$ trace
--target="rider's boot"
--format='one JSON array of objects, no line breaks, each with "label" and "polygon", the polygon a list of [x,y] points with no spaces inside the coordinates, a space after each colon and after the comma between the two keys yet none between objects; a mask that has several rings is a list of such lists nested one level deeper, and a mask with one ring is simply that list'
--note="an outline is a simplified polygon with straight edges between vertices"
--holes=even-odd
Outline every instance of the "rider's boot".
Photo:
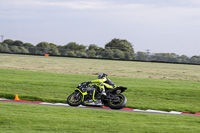
[{"label": "rider's boot", "polygon": [[102,88],[102,90],[101,95],[106,96],[107,96],[106,91],[105,93],[105,88]]},{"label": "rider's boot", "polygon": [[99,86],[101,93],[102,96],[106,96],[105,89],[103,83],[100,82],[99,85],[101,86]]}]

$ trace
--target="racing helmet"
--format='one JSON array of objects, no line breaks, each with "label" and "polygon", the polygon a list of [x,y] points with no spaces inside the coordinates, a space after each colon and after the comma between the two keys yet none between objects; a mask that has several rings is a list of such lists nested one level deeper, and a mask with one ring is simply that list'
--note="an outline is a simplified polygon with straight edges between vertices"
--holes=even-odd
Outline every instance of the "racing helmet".
[{"label": "racing helmet", "polygon": [[100,73],[98,76],[98,79],[101,79],[107,76],[108,75],[104,73]]}]

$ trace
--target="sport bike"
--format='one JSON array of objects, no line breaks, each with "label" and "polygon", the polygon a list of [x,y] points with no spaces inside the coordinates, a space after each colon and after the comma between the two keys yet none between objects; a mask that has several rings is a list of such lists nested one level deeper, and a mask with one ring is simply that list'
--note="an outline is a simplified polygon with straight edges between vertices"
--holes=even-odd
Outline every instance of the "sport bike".
[{"label": "sport bike", "polygon": [[67,101],[67,103],[71,106],[87,105],[88,104],[94,102],[100,102],[105,106],[109,107],[113,109],[119,109],[123,108],[126,104],[127,103],[127,99],[122,93],[128,88],[120,86],[119,86],[113,89],[106,88],[106,97],[105,95],[101,95],[101,92],[98,86],[100,85],[98,84],[89,85],[89,83],[85,82],[83,82],[78,85],[72,94],[68,96]]}]

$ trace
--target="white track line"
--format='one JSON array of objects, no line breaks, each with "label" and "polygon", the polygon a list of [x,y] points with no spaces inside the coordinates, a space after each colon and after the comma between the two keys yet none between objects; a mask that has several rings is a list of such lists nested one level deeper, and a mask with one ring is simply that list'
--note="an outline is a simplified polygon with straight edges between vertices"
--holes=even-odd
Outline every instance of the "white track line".
[{"label": "white track line", "polygon": [[172,114],[182,114],[183,112],[170,111],[169,113]]},{"label": "white track line", "polygon": [[[149,109],[147,110],[133,109],[132,111],[128,110],[114,110],[116,111],[120,111],[135,112],[145,113],[160,114],[164,114],[179,115],[187,115],[196,116],[200,116],[200,115],[190,114],[191,113],[185,114],[183,114],[183,112],[172,111],[168,112],[164,111],[153,110]],[[70,107],[74,107],[67,104],[61,103],[54,103],[40,102],[42,103],[34,103],[35,104],[46,105],[53,106],[57,106]],[[8,99],[4,99],[0,98],[0,101],[5,102],[21,103],[26,103],[28,102],[19,102],[7,101],[3,101]],[[84,105],[80,105],[76,107],[81,108],[89,108],[91,107],[83,106]],[[102,108],[98,107],[100,108],[91,108],[94,109],[98,109],[107,110],[111,110],[113,109],[108,109]],[[33,104],[33,103],[27,103],[29,104]]]},{"label": "white track line", "polygon": [[54,103],[50,103],[44,102],[43,103],[39,103],[39,104],[46,105],[52,105]]},{"label": "white track line", "polygon": [[145,110],[147,111],[145,112],[154,113],[167,114],[169,114],[169,112],[163,111],[153,110],[147,109],[149,110]]}]

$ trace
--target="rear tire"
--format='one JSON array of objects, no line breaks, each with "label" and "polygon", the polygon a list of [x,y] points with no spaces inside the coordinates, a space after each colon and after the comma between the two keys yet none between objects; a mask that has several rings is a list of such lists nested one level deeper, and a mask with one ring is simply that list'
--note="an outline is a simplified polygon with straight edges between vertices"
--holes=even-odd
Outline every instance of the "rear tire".
[{"label": "rear tire", "polygon": [[81,93],[77,99],[76,100],[75,95],[78,93],[72,93],[72,94],[68,96],[67,101],[67,103],[71,106],[79,106],[82,102],[82,95]]},{"label": "rear tire", "polygon": [[110,99],[107,104],[108,104],[109,107],[113,109],[120,109],[124,107],[127,103],[127,99],[124,95],[120,94],[116,94],[115,96],[117,100],[114,100]]}]

